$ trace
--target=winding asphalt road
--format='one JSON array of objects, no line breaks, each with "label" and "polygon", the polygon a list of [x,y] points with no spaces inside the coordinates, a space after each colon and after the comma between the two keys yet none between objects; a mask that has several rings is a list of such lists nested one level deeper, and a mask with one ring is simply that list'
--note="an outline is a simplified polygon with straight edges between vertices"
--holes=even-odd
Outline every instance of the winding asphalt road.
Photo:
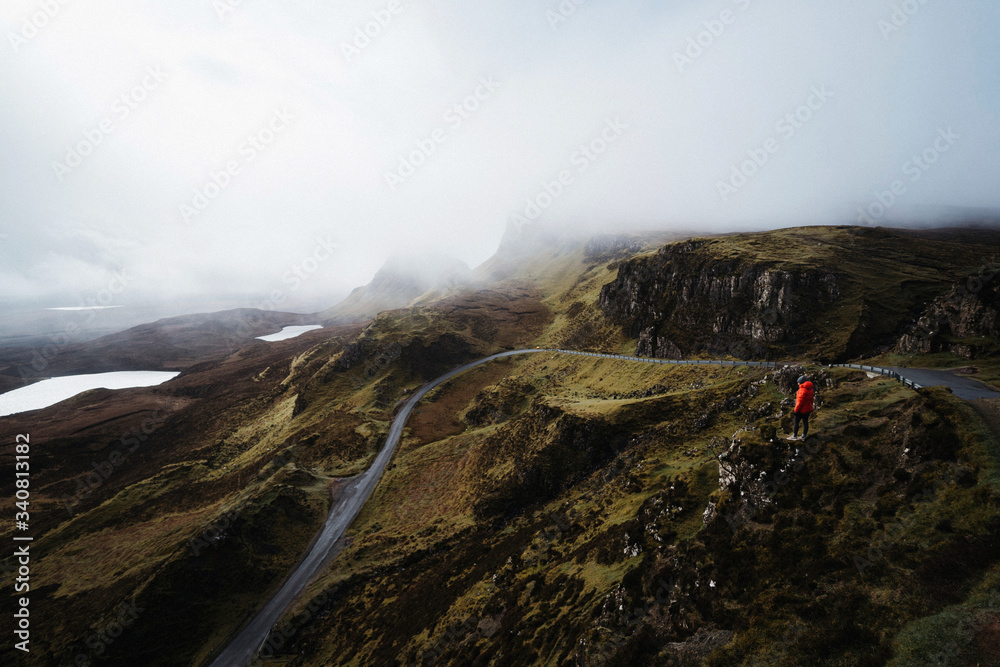
[{"label": "winding asphalt road", "polygon": [[341,538],[373,491],[393,454],[409,416],[416,405],[426,394],[441,384],[470,369],[497,359],[518,355],[546,351],[537,349],[503,352],[459,367],[424,386],[408,399],[394,420],[385,444],[371,467],[365,472],[351,480],[342,491],[338,500],[331,509],[325,523],[311,549],[273,597],[218,656],[212,663],[212,667],[244,667],[252,661],[264,643],[270,631],[284,611],[301,592],[316,573],[337,541]]},{"label": "winding asphalt road", "polygon": [[[499,353],[461,366],[425,385],[409,398],[393,421],[385,444],[371,467],[347,483],[329,513],[324,525],[310,550],[274,596],[213,661],[210,667],[244,667],[252,662],[264,644],[272,628],[286,609],[318,572],[335,544],[344,534],[374,490],[394,452],[406,423],[416,404],[430,391],[465,371],[498,359],[532,353],[555,353],[668,365],[709,365],[761,367],[770,368],[782,366],[784,362],[703,361],[668,360],[552,349],[524,349]],[[961,398],[998,398],[999,394],[972,380],[940,371],[903,368],[886,369],[872,368],[876,372],[894,372],[913,383],[923,386],[946,384]]]}]

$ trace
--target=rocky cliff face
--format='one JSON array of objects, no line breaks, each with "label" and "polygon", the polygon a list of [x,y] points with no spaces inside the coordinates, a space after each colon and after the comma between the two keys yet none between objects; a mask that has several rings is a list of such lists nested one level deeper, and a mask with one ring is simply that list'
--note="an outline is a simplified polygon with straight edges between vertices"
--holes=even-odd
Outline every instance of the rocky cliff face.
[{"label": "rocky cliff face", "polygon": [[592,237],[585,245],[584,252],[586,260],[595,262],[608,261],[625,256],[632,255],[641,251],[644,244],[638,238],[627,234],[603,234]]},{"label": "rocky cliff face", "polygon": [[1000,336],[1000,281],[995,278],[995,269],[985,276],[988,280],[977,276],[953,287],[947,294],[936,299],[929,305],[912,329],[900,338],[896,346],[896,351],[906,354],[936,353],[946,351],[968,359],[972,359],[995,347]]},{"label": "rocky cliff face", "polygon": [[838,275],[823,268],[790,270],[734,258],[720,259],[703,252],[704,242],[686,242],[666,246],[654,256],[635,259],[622,265],[616,279],[602,290],[599,303],[606,315],[639,339],[636,353],[645,356],[675,358],[700,352],[748,357],[772,358],[802,348],[815,315],[840,300],[841,292]]}]

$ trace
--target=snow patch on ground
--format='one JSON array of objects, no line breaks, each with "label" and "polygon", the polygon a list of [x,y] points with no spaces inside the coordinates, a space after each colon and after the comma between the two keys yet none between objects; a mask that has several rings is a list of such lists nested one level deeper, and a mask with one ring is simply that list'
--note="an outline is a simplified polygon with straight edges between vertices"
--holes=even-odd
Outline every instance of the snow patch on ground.
[{"label": "snow patch on ground", "polygon": [[307,332],[323,328],[322,325],[307,325],[305,326],[293,326],[285,327],[281,332],[265,336],[257,337],[257,339],[269,342],[277,342],[295,338]]},{"label": "snow patch on ground", "polygon": [[0,417],[48,407],[88,390],[100,388],[113,389],[120,389],[155,386],[179,376],[179,372],[145,371],[121,371],[115,372],[58,377],[45,380],[0,395]]}]

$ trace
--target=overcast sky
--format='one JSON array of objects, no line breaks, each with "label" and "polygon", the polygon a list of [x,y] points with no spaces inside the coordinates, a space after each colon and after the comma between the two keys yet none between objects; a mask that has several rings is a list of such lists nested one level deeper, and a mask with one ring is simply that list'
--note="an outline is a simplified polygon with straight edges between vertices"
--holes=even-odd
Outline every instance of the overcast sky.
[{"label": "overcast sky", "polygon": [[842,0],[838,2],[757,0],[575,0],[512,0],[489,4],[379,0],[330,4],[311,0],[5,1],[0,6],[0,123],[0,301],[75,307],[114,285],[115,305],[207,295],[283,296],[288,305],[323,305],[369,279],[389,254],[435,248],[476,266],[493,252],[511,218],[604,227],[721,230],[856,221],[861,207],[874,223],[935,206],[999,207],[1000,200],[1000,8],[994,0]]}]

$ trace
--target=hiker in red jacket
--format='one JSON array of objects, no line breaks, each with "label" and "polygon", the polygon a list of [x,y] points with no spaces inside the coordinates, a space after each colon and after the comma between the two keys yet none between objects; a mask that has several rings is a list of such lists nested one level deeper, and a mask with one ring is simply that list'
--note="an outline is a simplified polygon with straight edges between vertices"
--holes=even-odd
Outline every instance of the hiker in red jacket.
[{"label": "hiker in red jacket", "polygon": [[[804,375],[798,378],[798,382],[799,388],[796,397],[796,401],[794,409],[793,434],[789,439],[792,440],[803,440],[807,438],[809,427],[809,417],[813,410],[814,390],[814,384]],[[803,434],[801,438],[798,437],[798,432],[800,420],[803,426]]]}]

